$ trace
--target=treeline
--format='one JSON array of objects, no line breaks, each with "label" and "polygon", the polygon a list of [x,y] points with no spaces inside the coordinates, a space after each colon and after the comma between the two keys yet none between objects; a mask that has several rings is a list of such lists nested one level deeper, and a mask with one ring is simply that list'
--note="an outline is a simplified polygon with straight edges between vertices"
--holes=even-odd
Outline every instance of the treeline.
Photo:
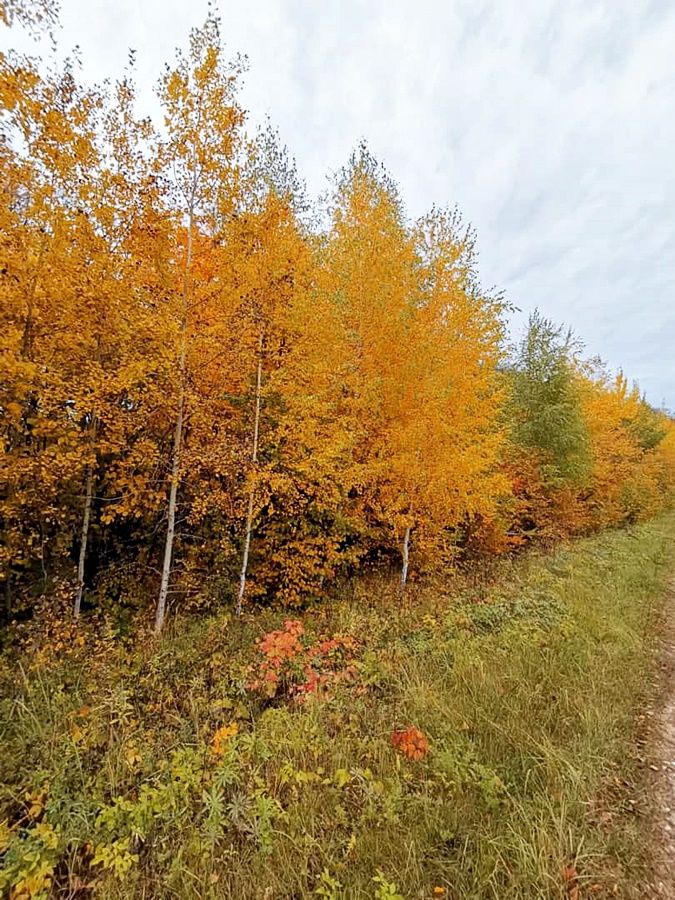
[{"label": "treeline", "polygon": [[580,356],[572,337],[535,315],[520,348],[508,348],[504,331],[508,310],[501,297],[480,288],[473,235],[456,212],[435,209],[416,222],[407,220],[395,185],[363,146],[354,153],[322,208],[309,208],[295,169],[269,129],[250,138],[236,93],[242,65],[224,59],[216,20],[209,20],[161,77],[158,92],[165,119],[157,125],[136,115],[132,66],[112,89],[80,84],[74,64],[50,73],[31,59],[5,55],[1,66],[0,325],[0,533],[0,569],[9,617],[22,609],[57,576],[71,579],[75,613],[83,602],[130,602],[154,592],[158,631],[168,607],[276,597],[293,604],[324,593],[336,576],[366,565],[396,565],[402,574],[440,568],[462,555],[501,553],[524,542],[580,533],[649,516],[670,501],[675,476],[675,425],[626,384]]}]

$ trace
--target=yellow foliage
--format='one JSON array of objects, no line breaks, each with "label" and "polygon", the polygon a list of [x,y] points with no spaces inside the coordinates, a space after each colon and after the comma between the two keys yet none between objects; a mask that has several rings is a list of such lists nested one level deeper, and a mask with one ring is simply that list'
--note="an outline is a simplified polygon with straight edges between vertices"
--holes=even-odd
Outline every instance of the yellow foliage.
[{"label": "yellow foliage", "polygon": [[227,749],[230,739],[238,734],[238,725],[236,721],[232,721],[226,725],[222,726],[216,730],[211,741],[211,747],[212,751],[215,756],[222,756]]},{"label": "yellow foliage", "polygon": [[[442,568],[463,549],[499,554],[535,536],[547,539],[647,517],[672,500],[675,477],[675,425],[666,415],[651,410],[637,392],[588,365],[573,373],[589,437],[591,473],[572,484],[552,483],[545,451],[516,446],[508,416],[503,303],[479,286],[473,234],[455,213],[435,209],[414,223],[408,220],[394,183],[362,146],[338,178],[323,229],[311,227],[300,214],[304,200],[292,163],[271,133],[249,139],[237,91],[243,64],[225,59],[217,21],[210,16],[159,80],[163,126],[138,117],[130,78],[111,88],[87,88],[71,65],[47,73],[38,62],[9,53],[0,59],[0,101],[7,140],[0,141],[0,433],[0,575],[11,613],[23,602],[42,614],[52,644],[36,643],[35,667],[56,654],[95,653],[75,623],[56,628],[49,604],[31,599],[35,585],[78,611],[86,587],[95,587],[101,603],[136,605],[159,580],[158,630],[168,602],[190,609],[233,596],[298,603],[322,595],[338,576],[368,562],[410,560],[413,572]],[[27,9],[16,3],[0,8],[5,20]],[[38,18],[49,19],[51,4],[37,4]]]}]

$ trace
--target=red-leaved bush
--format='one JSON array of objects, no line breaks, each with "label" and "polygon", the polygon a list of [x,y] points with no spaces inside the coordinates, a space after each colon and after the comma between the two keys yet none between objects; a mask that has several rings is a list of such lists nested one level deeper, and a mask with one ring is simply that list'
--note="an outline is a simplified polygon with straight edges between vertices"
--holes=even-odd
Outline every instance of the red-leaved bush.
[{"label": "red-leaved bush", "polygon": [[391,743],[401,754],[412,760],[420,760],[426,756],[429,750],[429,743],[427,738],[420,730],[413,726],[411,726],[404,730],[396,730],[391,733]]},{"label": "red-leaved bush", "polygon": [[249,669],[248,688],[269,698],[285,694],[301,701],[309,695],[325,693],[330,687],[340,682],[353,680],[356,674],[355,657],[358,645],[355,639],[349,635],[337,635],[314,642],[307,635],[300,620],[286,620],[281,629],[270,632],[261,639],[258,645],[259,658]]}]

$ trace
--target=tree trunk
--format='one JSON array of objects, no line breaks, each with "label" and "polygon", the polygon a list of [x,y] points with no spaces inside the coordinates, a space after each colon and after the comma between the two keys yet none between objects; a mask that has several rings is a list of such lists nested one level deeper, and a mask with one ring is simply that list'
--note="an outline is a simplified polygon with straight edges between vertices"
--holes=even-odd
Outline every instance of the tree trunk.
[{"label": "tree trunk", "polygon": [[[254,486],[250,489],[246,522],[245,537],[238,596],[236,607],[236,615],[240,615],[245,592],[247,571],[250,547],[253,517],[254,497]],[[263,337],[261,332],[259,340],[255,403],[254,430],[253,438],[252,459],[254,468],[257,462],[258,450],[261,397],[262,369],[262,351]]]},{"label": "tree trunk", "polygon": [[194,215],[194,200],[196,188],[196,173],[193,180],[192,194],[190,199],[187,243],[182,292],[182,316],[180,336],[181,341],[179,363],[179,393],[172,452],[171,479],[169,497],[167,530],[159,596],[157,602],[154,631],[156,635],[160,634],[164,623],[172,562],[178,487],[182,450],[182,444],[185,404],[185,391],[187,352],[187,322],[190,285],[190,271],[192,259]]},{"label": "tree trunk", "polygon": [[184,408],[184,348],[181,355],[181,369],[178,408],[174,434],[172,457],[171,479],[168,510],[168,521],[164,557],[159,595],[157,604],[155,622],[155,633],[160,634],[164,623],[171,568],[175,530],[175,516],[177,501],[178,481],[181,457]]},{"label": "tree trunk", "polygon": [[409,547],[411,528],[409,525],[405,531],[402,550],[402,565],[400,583],[400,588],[402,592],[405,588],[407,581],[409,562]]},{"label": "tree trunk", "polygon": [[85,497],[85,501],[82,524],[77,576],[77,588],[74,606],[74,612],[75,618],[79,616],[81,608],[81,603],[84,586],[84,577],[87,546],[92,502],[94,469],[93,465],[91,462],[87,469]]}]

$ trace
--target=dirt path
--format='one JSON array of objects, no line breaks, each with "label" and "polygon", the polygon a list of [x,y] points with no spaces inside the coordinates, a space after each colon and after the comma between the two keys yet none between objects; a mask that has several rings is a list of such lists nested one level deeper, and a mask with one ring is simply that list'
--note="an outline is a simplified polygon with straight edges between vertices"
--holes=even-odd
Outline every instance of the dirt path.
[{"label": "dirt path", "polygon": [[646,800],[652,812],[655,869],[650,893],[645,897],[675,899],[675,578],[669,584],[662,625],[662,644],[660,654],[660,682],[656,708],[652,714],[653,720],[648,758],[649,774]]}]

